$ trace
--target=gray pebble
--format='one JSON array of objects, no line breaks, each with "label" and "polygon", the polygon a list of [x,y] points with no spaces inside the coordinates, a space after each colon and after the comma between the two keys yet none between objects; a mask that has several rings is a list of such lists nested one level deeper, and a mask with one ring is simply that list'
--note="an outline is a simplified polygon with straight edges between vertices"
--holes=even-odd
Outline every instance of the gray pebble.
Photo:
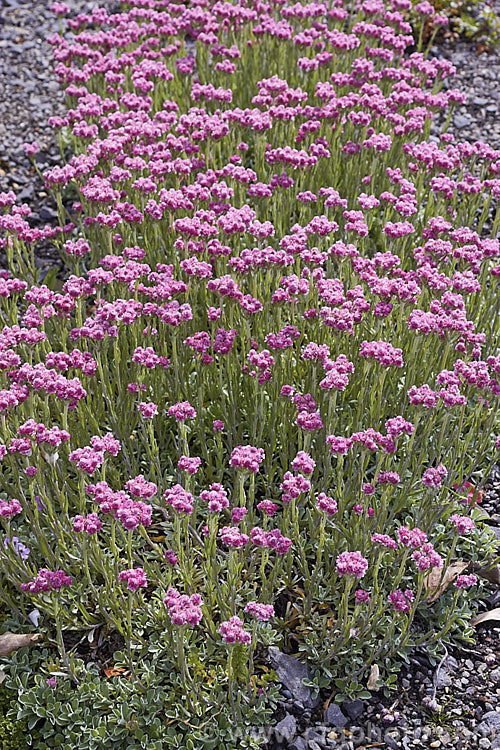
[{"label": "gray pebble", "polygon": [[329,724],[338,728],[343,728],[348,722],[348,718],[344,714],[338,704],[330,703],[324,714],[325,721]]}]

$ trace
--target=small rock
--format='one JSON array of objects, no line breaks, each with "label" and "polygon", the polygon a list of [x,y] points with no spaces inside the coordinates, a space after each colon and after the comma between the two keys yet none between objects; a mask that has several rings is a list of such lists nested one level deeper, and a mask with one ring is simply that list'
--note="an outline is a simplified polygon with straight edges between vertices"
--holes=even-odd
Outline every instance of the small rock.
[{"label": "small rock", "polygon": [[497,668],[493,670],[489,673],[488,680],[492,682],[493,683],[499,683],[500,681],[500,667],[497,667]]},{"label": "small rock", "polygon": [[315,708],[320,702],[319,697],[313,700],[311,688],[303,684],[304,679],[311,679],[311,672],[308,665],[289,655],[283,653],[277,647],[271,646],[269,649],[269,656],[274,666],[279,679],[290,692],[294,700],[302,703],[305,708]]},{"label": "small rock", "polygon": [[462,115],[458,114],[454,116],[453,121],[456,128],[460,129],[466,127],[470,124],[470,120],[469,117]]},{"label": "small rock", "polygon": [[478,727],[479,731],[485,734],[500,732],[500,712],[494,711],[488,711],[483,715],[482,720]]},{"label": "small rock", "polygon": [[285,740],[288,742],[292,740],[295,737],[297,728],[297,723],[295,717],[291,714],[287,713],[283,719],[277,724],[275,729],[276,733],[281,737],[281,741]]},{"label": "small rock", "polygon": [[364,709],[364,705],[363,701],[359,699],[357,699],[350,701],[343,701],[342,708],[348,715],[353,721],[360,717]]},{"label": "small rock", "polygon": [[335,703],[331,703],[326,710],[324,716],[325,722],[339,728],[343,728],[348,722],[348,718],[344,714],[339,706]]},{"label": "small rock", "polygon": [[308,750],[308,743],[303,738],[299,736],[292,743],[288,745],[288,750]]},{"label": "small rock", "polygon": [[46,221],[53,220],[57,220],[58,218],[57,212],[55,211],[51,208],[47,206],[42,206],[40,210],[40,216],[42,220]]},{"label": "small rock", "polygon": [[388,733],[386,733],[383,738],[386,745],[393,750],[400,750],[400,746],[398,742],[393,736]]},{"label": "small rock", "polygon": [[458,662],[453,656],[447,656],[440,668],[436,670],[434,677],[434,684],[438,689],[451,686],[452,684],[452,679],[451,675],[458,667]]},{"label": "small rock", "polygon": [[478,745],[481,750],[487,750],[492,747],[491,746],[491,741],[486,737],[480,739]]}]

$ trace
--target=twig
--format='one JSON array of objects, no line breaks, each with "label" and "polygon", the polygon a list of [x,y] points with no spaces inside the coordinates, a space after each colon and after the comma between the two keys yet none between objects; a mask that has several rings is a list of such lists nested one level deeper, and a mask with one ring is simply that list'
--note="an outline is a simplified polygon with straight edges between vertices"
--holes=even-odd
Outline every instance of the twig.
[{"label": "twig", "polygon": [[445,653],[440,662],[439,663],[433,678],[434,686],[432,697],[432,699],[434,702],[436,698],[438,679],[440,670],[445,661],[449,655],[446,646],[443,645]]}]

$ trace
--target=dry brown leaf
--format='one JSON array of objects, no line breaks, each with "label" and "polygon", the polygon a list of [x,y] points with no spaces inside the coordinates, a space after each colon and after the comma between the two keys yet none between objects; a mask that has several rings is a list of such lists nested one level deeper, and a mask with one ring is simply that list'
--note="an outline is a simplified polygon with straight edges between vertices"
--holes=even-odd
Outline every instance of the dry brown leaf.
[{"label": "dry brown leaf", "polygon": [[496,565],[483,567],[477,564],[472,566],[475,574],[493,584],[500,585],[500,566]]},{"label": "dry brown leaf", "polygon": [[495,609],[485,612],[481,614],[473,620],[471,621],[471,625],[475,626],[483,622],[493,620],[500,620],[500,608],[495,608]]},{"label": "dry brown leaf", "polygon": [[11,655],[13,651],[23,647],[30,646],[42,640],[44,636],[40,633],[30,634],[15,634],[8,631],[0,636],[0,657],[7,657]]},{"label": "dry brown leaf", "polygon": [[110,678],[115,676],[119,676],[123,674],[126,670],[123,668],[121,668],[110,667],[103,670],[106,676],[106,677]]},{"label": "dry brown leaf", "polygon": [[377,691],[377,682],[381,673],[377,664],[373,664],[371,668],[370,674],[367,683],[367,689],[370,691]]},{"label": "dry brown leaf", "polygon": [[461,560],[453,561],[446,569],[436,567],[432,567],[424,580],[424,584],[427,594],[427,602],[432,603],[438,599],[440,595],[444,592],[450,583],[468,567],[468,563]]}]

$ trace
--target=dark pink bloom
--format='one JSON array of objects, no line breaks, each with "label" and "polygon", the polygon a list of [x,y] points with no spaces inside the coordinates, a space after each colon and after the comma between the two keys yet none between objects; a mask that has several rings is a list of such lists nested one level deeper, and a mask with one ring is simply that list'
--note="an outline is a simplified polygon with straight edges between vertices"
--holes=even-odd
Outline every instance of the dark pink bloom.
[{"label": "dark pink bloom", "polygon": [[339,576],[346,575],[352,575],[359,579],[364,576],[368,569],[368,560],[362,556],[360,552],[349,552],[347,551],[342,553],[337,557],[336,564],[336,570]]},{"label": "dark pink bloom", "polygon": [[219,631],[225,643],[232,644],[236,643],[249,644],[251,641],[251,636],[243,627],[243,623],[239,617],[233,616],[228,621],[222,622],[219,628]]}]

